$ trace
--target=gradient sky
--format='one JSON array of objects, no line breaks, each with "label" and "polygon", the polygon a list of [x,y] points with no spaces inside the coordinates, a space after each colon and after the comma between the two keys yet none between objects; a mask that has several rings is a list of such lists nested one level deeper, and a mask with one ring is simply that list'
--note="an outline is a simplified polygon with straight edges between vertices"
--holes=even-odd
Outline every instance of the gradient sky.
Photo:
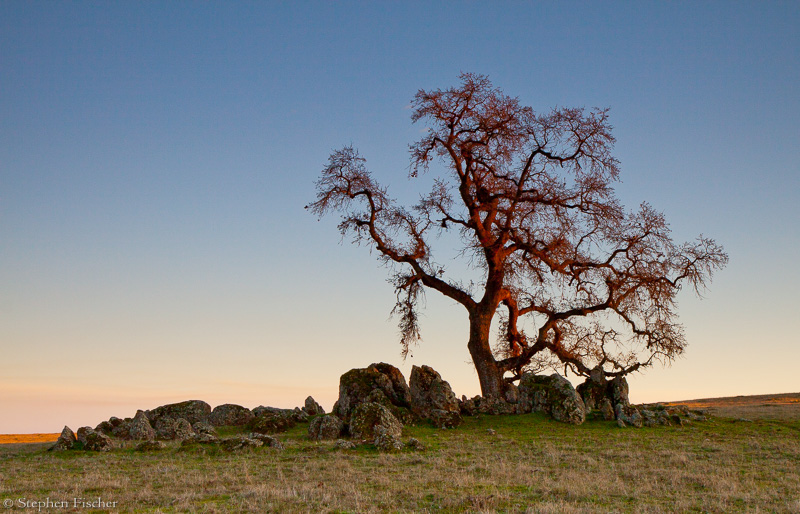
[{"label": "gradient sky", "polygon": [[333,216],[319,221],[302,208],[314,198],[314,182],[332,150],[351,143],[360,150],[373,174],[397,197],[413,200],[417,186],[407,180],[408,147],[425,127],[411,124],[409,104],[417,90],[456,86],[461,71],[485,74],[508,94],[542,112],[556,106],[610,107],[622,173],[617,194],[630,209],[647,200],[668,217],[676,240],[688,240],[703,232],[724,245],[731,259],[701,300],[682,292],[680,312],[690,344],[684,356],[668,368],[656,368],[630,378],[634,402],[800,391],[800,318],[798,310],[800,239],[800,10],[799,2],[58,2],[0,1],[0,433],[53,432],[181,400],[295,407],[310,393],[329,410],[338,395],[338,377],[348,369],[382,361],[398,365],[408,378],[412,364],[431,364],[461,396],[480,393],[466,347],[468,318],[462,308],[431,291],[423,320],[423,341],[408,361],[401,360],[388,275],[368,249],[341,242]]}]

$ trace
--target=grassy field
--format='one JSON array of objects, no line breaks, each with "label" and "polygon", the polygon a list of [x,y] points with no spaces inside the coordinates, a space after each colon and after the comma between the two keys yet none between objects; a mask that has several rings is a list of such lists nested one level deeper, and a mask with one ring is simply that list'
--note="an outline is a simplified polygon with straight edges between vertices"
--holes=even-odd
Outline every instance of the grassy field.
[{"label": "grassy field", "polygon": [[314,443],[305,437],[306,424],[280,436],[287,449],[258,448],[240,453],[225,453],[216,448],[185,450],[175,445],[161,452],[139,453],[129,447],[106,454],[78,452],[48,453],[46,443],[0,445],[0,501],[10,500],[20,511],[18,501],[66,501],[72,508],[75,498],[116,503],[115,511],[154,512],[650,512],[679,511],[726,512],[800,512],[800,395],[774,402],[766,397],[735,405],[731,399],[700,400],[719,417],[681,427],[618,428],[614,422],[590,421],[580,426],[565,425],[537,415],[466,418],[464,425],[457,430],[440,430],[427,426],[406,427],[403,438],[415,437],[424,443],[426,450],[384,454],[367,445],[353,450],[336,450],[332,442]]}]

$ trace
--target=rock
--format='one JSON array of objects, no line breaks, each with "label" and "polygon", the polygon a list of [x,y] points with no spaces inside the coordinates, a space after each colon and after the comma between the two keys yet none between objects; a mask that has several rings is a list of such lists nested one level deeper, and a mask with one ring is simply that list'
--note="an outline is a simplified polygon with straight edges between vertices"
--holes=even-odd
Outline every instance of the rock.
[{"label": "rock", "polygon": [[144,411],[138,410],[134,417],[127,427],[127,439],[136,440],[154,440],[156,436],[156,432],[151,425]]},{"label": "rock", "polygon": [[216,428],[209,423],[199,421],[192,424],[192,428],[196,434],[206,434],[214,436],[218,436]]},{"label": "rock", "polygon": [[283,432],[295,426],[294,414],[291,410],[287,412],[279,409],[268,410],[268,408],[259,412],[246,426],[254,432],[265,434]]},{"label": "rock", "polygon": [[604,398],[600,404],[599,408],[596,408],[597,412],[601,415],[604,420],[610,421],[615,419],[615,414],[614,409],[609,398]]},{"label": "rock", "polygon": [[193,444],[216,444],[220,442],[220,440],[217,436],[213,434],[203,433],[196,433],[188,438],[183,440],[181,444],[185,446]]},{"label": "rock", "polygon": [[507,387],[504,396],[506,403],[511,404],[517,404],[519,400],[519,391],[517,386],[513,384],[507,384]]},{"label": "rock", "polygon": [[215,407],[208,417],[208,423],[214,426],[246,426],[255,416],[250,409],[234,404],[224,404]]},{"label": "rock", "polygon": [[65,426],[56,442],[49,450],[52,451],[64,451],[73,449],[77,442],[77,438],[73,431],[67,426]]},{"label": "rock", "polygon": [[402,431],[402,425],[388,409],[381,404],[370,402],[366,402],[357,405],[351,415],[349,427],[350,435],[356,439],[370,441],[374,441],[375,437],[380,434],[387,434],[400,438]]},{"label": "rock", "polygon": [[626,378],[623,376],[617,376],[608,383],[608,395],[615,408],[618,404],[626,407],[630,405],[628,394],[629,394],[629,387]]},{"label": "rock", "polygon": [[599,410],[604,402],[608,397],[608,393],[609,385],[605,378],[604,370],[598,366],[591,370],[589,379],[588,377],[584,383],[578,385],[576,390],[583,400],[585,409],[587,414],[594,410]]},{"label": "rock", "polygon": [[412,437],[413,438],[410,438],[406,444],[406,447],[415,451],[424,451],[425,447],[423,443],[417,439]]},{"label": "rock", "polygon": [[486,430],[488,435],[492,436],[496,435],[496,430],[490,428]]},{"label": "rock", "polygon": [[557,374],[546,376],[536,375],[532,373],[525,373],[521,378],[519,387],[520,393],[520,402],[526,412],[545,412],[558,421],[574,424],[582,424],[585,419],[585,408],[581,398],[568,380]]},{"label": "rock", "polygon": [[231,452],[260,447],[264,444],[261,440],[249,438],[249,437],[240,436],[240,437],[231,438],[222,440],[220,444],[223,450]]},{"label": "rock", "polygon": [[343,434],[345,427],[344,422],[338,417],[334,415],[326,415],[317,417],[310,422],[308,432],[309,438],[314,440],[337,439]]},{"label": "rock", "polygon": [[149,451],[158,451],[166,449],[166,444],[160,441],[151,440],[147,440],[137,445],[135,449],[138,451],[146,452]]},{"label": "rock", "polygon": [[112,430],[111,435],[118,438],[127,440],[130,439],[130,435],[129,430],[132,422],[132,418],[126,418],[120,421]]},{"label": "rock", "polygon": [[615,409],[615,413],[617,421],[622,421],[626,425],[634,426],[638,428],[643,425],[643,418],[639,412],[635,407],[628,405],[626,406],[621,403],[617,403]]},{"label": "rock", "polygon": [[195,433],[189,421],[184,418],[174,418],[165,416],[157,419],[155,426],[156,438],[164,440],[185,440],[191,438]]},{"label": "rock", "polygon": [[304,410],[298,407],[295,407],[292,412],[292,416],[296,423],[305,423],[309,421],[310,417],[308,413]]},{"label": "rock", "polygon": [[211,413],[211,406],[205,402],[198,400],[190,400],[183,402],[161,406],[146,412],[151,423],[154,427],[159,418],[166,417],[177,419],[182,418],[186,420],[191,424],[200,421],[208,421],[208,418]]},{"label": "rock", "polygon": [[83,450],[92,451],[106,452],[112,450],[114,447],[112,440],[106,435],[87,426],[78,429],[77,436],[77,441],[83,445]]},{"label": "rock", "polygon": [[409,384],[412,412],[424,419],[430,419],[438,428],[454,428],[460,425],[462,421],[459,403],[448,382],[444,381],[438,373],[428,366],[413,366]]},{"label": "rock", "polygon": [[303,411],[310,416],[323,415],[325,414],[325,410],[316,402],[312,396],[308,396],[304,403]]},{"label": "rock", "polygon": [[95,428],[96,431],[101,432],[107,435],[112,435],[114,426],[108,421],[102,421],[102,422],[98,424]]},{"label": "rock", "polygon": [[344,421],[348,422],[354,409],[360,404],[366,402],[383,404],[399,419],[411,420],[408,410],[410,406],[410,396],[409,389],[401,372],[395,367],[385,363],[378,363],[362,369],[352,369],[340,377],[339,396],[332,412]]},{"label": "rock", "polygon": [[394,452],[402,450],[404,446],[399,437],[380,427],[376,429],[376,435],[374,441],[375,446],[381,451],[386,452]]},{"label": "rock", "polygon": [[355,449],[356,445],[350,441],[345,440],[341,439],[339,439],[335,442],[334,447],[336,449],[341,449],[339,450],[348,449]]},{"label": "rock", "polygon": [[261,441],[264,445],[279,450],[283,450],[284,446],[277,438],[264,434],[254,433],[249,434],[249,438]]}]

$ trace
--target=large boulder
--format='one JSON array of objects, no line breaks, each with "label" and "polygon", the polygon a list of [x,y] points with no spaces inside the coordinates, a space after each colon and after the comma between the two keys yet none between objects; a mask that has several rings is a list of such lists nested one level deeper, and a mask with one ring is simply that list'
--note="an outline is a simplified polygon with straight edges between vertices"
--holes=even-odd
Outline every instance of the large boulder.
[{"label": "large boulder", "polygon": [[547,376],[525,373],[520,380],[519,388],[521,404],[524,412],[545,412],[558,421],[574,424],[582,424],[585,420],[585,409],[583,401],[569,381],[557,374]]},{"label": "large boulder", "polygon": [[78,429],[77,434],[77,441],[82,444],[84,450],[91,451],[107,452],[113,449],[114,447],[112,440],[106,435],[100,432],[96,431],[92,428],[87,426]]},{"label": "large boulder", "polygon": [[626,378],[623,376],[618,376],[609,382],[608,387],[608,395],[615,409],[617,405],[621,405],[626,408],[630,405],[629,396],[629,387]]},{"label": "large boulder", "polygon": [[127,439],[148,441],[156,439],[156,433],[149,421],[144,411],[138,410],[136,414],[127,427]]},{"label": "large boulder", "polygon": [[603,369],[598,366],[591,370],[590,375],[585,382],[577,386],[576,390],[583,400],[586,411],[588,413],[595,409],[599,409],[604,400],[608,398],[607,392],[609,388]]},{"label": "large boulder", "polygon": [[165,405],[146,412],[147,416],[153,425],[159,418],[163,417],[176,418],[174,419],[182,418],[186,420],[191,424],[200,421],[207,421],[212,411],[210,405],[205,402],[198,400],[191,400],[183,402]]},{"label": "large boulder", "polygon": [[334,406],[333,413],[347,423],[353,411],[359,404],[367,402],[382,404],[392,412],[395,417],[404,422],[412,421],[410,410],[410,393],[404,377],[398,368],[385,363],[377,363],[365,368],[352,369],[340,377],[339,398]]},{"label": "large boulder", "polygon": [[70,450],[74,447],[77,442],[77,438],[74,432],[67,426],[65,426],[56,442],[49,450],[52,451],[61,451]]},{"label": "large boulder", "polygon": [[155,423],[155,431],[157,439],[168,440],[186,440],[191,438],[195,435],[195,431],[187,419],[183,418],[176,418],[161,416]]},{"label": "large boulder", "polygon": [[309,438],[314,440],[337,439],[341,436],[345,428],[344,422],[338,417],[334,415],[325,415],[317,417],[310,422],[308,432]]},{"label": "large boulder", "polygon": [[234,404],[225,404],[215,407],[208,417],[208,422],[214,426],[246,426],[255,416],[251,410],[242,406]]},{"label": "large boulder", "polygon": [[349,428],[351,436],[356,439],[374,442],[377,436],[389,437],[393,436],[399,438],[402,432],[402,425],[392,413],[384,406],[378,403],[370,402],[365,402],[357,405],[351,414]]},{"label": "large boulder", "polygon": [[412,411],[421,418],[431,420],[438,428],[453,428],[459,426],[462,421],[458,399],[453,392],[448,382],[444,381],[438,373],[428,366],[413,366],[409,385]]}]

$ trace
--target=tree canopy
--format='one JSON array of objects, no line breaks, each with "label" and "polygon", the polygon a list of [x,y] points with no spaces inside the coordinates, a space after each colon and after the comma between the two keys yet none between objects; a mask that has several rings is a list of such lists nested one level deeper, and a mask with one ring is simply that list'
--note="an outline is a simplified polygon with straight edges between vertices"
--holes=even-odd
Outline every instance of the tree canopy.
[{"label": "tree canopy", "polygon": [[[382,261],[390,265],[398,302],[393,311],[398,317],[404,355],[420,338],[418,304],[424,288],[435,290],[464,306],[469,315],[470,333],[468,347],[485,396],[501,396],[506,384],[519,378],[524,370],[563,366],[584,377],[598,367],[607,376],[622,376],[658,361],[669,362],[684,351],[686,338],[677,317],[676,294],[687,285],[699,293],[708,285],[714,271],[727,264],[727,254],[714,240],[701,235],[693,242],[674,243],[664,216],[645,202],[633,211],[626,211],[615,196],[613,185],[619,177],[619,163],[612,153],[614,140],[606,109],[558,108],[541,115],[493,86],[486,76],[462,73],[460,86],[444,90],[420,91],[414,96],[412,121],[426,123],[429,131],[410,147],[409,179],[437,171],[432,188],[412,207],[399,206],[373,178],[359,152],[350,145],[332,153],[316,184],[317,200],[306,207],[319,216],[334,211],[341,214],[340,232],[376,248]],[[447,232],[458,233],[465,258],[482,273],[480,283],[470,289],[448,274],[446,266],[434,260],[435,243]],[[496,317],[500,328],[498,341],[490,341],[491,326]]]}]

